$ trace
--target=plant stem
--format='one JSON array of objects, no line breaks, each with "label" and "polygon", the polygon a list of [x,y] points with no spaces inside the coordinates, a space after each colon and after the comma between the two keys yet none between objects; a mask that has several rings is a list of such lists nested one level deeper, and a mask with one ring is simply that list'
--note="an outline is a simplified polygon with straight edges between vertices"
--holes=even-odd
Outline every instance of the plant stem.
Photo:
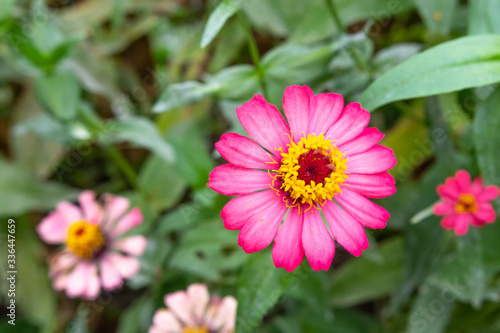
[{"label": "plant stem", "polygon": [[247,40],[252,60],[256,68],[259,79],[259,81],[264,97],[267,101],[267,89],[266,84],[264,78],[264,70],[260,62],[260,55],[258,49],[257,44],[253,35],[249,24],[245,16],[240,12],[238,12],[238,16],[242,27],[245,33]]},{"label": "plant stem", "polygon": [[[340,17],[336,8],[333,0],[325,0],[326,3],[334,22],[334,23],[338,30],[346,34],[347,34],[347,30],[341,22]],[[361,58],[356,49],[347,46],[347,51],[353,60],[356,64],[358,68],[369,73],[371,72],[371,70],[367,63]]]},{"label": "plant stem", "polygon": [[138,189],[137,178],[136,172],[121,152],[121,151],[116,148],[112,146],[104,146],[103,148],[114,161],[118,167],[122,172],[129,182],[134,188]]}]

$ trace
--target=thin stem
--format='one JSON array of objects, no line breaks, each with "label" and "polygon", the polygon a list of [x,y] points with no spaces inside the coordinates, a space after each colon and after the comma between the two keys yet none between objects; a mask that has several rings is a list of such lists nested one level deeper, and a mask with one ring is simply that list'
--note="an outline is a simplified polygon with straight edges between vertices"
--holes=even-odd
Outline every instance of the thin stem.
[{"label": "thin stem", "polygon": [[250,26],[245,17],[241,12],[238,12],[238,16],[241,24],[246,36],[252,60],[256,68],[259,78],[259,82],[264,96],[267,100],[267,89],[266,84],[264,78],[264,70],[260,62],[260,56],[257,45],[256,41],[252,33]]},{"label": "thin stem", "polygon": [[[347,33],[347,28],[341,23],[340,17],[336,8],[333,0],[325,0],[326,3],[334,22],[334,23],[338,30],[344,33]],[[369,73],[371,72],[371,70],[367,63],[361,58],[356,49],[347,46],[347,51],[355,63],[356,63],[357,67]]]},{"label": "thin stem", "polygon": [[137,176],[135,171],[128,161],[121,152],[121,151],[116,148],[112,146],[104,146],[103,148],[114,161],[119,168],[132,186],[137,189],[138,187],[137,180]]}]

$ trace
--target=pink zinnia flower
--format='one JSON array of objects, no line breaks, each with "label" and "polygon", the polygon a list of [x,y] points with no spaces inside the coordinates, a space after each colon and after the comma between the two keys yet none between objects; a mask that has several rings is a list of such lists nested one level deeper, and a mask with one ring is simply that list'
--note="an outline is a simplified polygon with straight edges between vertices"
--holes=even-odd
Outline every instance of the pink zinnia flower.
[{"label": "pink zinnia flower", "polygon": [[446,179],[445,184],[437,185],[437,192],[443,201],[435,204],[433,208],[434,214],[445,216],[441,221],[441,225],[447,230],[453,229],[457,235],[465,235],[469,229],[469,225],[476,227],[480,227],[494,222],[496,218],[496,213],[490,202],[499,196],[499,187],[494,185],[484,186],[480,175],[471,184],[471,178],[469,173],[465,170],[459,170],[454,177],[450,177]]},{"label": "pink zinnia flower", "polygon": [[[270,104],[259,94],[236,110],[237,115],[244,128],[252,139],[233,133],[224,134],[215,149],[230,163],[215,168],[210,175],[209,187],[224,195],[240,195],[232,199],[223,209],[221,215],[227,229],[240,230],[238,242],[247,253],[262,250],[274,240],[272,255],[276,266],[292,271],[301,263],[305,254],[314,270],[328,269],[334,256],[334,238],[351,254],[358,256],[369,246],[364,227],[375,229],[384,228],[390,216],[388,212],[366,198],[382,198],[395,193],[394,179],[387,171],[397,163],[392,150],[377,144],[384,136],[375,128],[367,128],[371,115],[356,102],[345,106],[342,95],[327,93],[316,95],[306,86],[291,86],[286,89],[283,98],[283,107],[287,122],[276,107]],[[323,221],[322,214],[326,218],[329,230]],[[280,224],[288,211],[283,225]]]},{"label": "pink zinnia flower", "polygon": [[153,326],[150,327],[149,333],[233,333],[235,328],[237,302],[235,298],[231,296],[227,296],[222,299],[216,296],[210,297],[206,285],[202,284],[191,284],[186,291],[179,291],[166,295],[164,301],[168,309],[162,308],[155,313],[153,320]]},{"label": "pink zinnia flower", "polygon": [[137,236],[123,237],[124,234],[141,224],[143,220],[142,212],[137,208],[133,208],[129,211],[130,203],[128,199],[110,194],[104,195],[104,206],[96,202],[94,191],[84,191],[79,196],[80,208],[68,202],[62,202],[57,205],[56,209],[43,219],[37,227],[37,231],[42,239],[48,244],[65,244],[64,248],[51,259],[50,272],[54,288],[59,291],[64,290],[69,297],[81,297],[87,299],[95,299],[99,294],[101,289],[112,290],[120,287],[125,279],[133,277],[140,270],[140,263],[136,257],[143,253],[148,242],[144,236]]}]

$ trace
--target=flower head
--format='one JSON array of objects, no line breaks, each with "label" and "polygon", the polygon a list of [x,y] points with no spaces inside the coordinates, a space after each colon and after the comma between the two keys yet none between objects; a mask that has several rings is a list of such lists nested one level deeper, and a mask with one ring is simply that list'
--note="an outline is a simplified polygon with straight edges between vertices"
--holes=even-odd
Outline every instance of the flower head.
[{"label": "flower head", "polygon": [[149,328],[149,333],[230,333],[234,332],[236,316],[237,302],[233,296],[227,296],[222,299],[215,296],[210,297],[206,285],[202,284],[191,284],[186,291],[179,291],[166,295],[164,301],[167,307],[156,311],[153,320],[153,325]]},{"label": "flower head", "polygon": [[496,218],[496,214],[490,202],[499,196],[499,187],[494,185],[484,186],[482,179],[479,175],[471,184],[471,178],[469,173],[465,170],[459,170],[454,177],[450,177],[446,179],[445,184],[437,185],[437,192],[443,201],[435,204],[433,208],[434,214],[445,217],[441,220],[441,225],[448,230],[454,229],[456,235],[466,235],[470,225],[476,227],[480,227],[494,222]]},{"label": "flower head", "polygon": [[[356,102],[345,106],[342,95],[330,93],[316,95],[306,86],[291,86],[284,91],[283,103],[286,121],[276,107],[268,103],[260,94],[236,110],[239,120],[252,139],[233,133],[224,134],[215,149],[230,163],[216,167],[210,175],[209,187],[224,195],[237,195],[223,209],[221,215],[227,229],[240,230],[238,243],[248,253],[262,250],[274,240],[272,255],[276,266],[292,272],[302,261],[305,254],[314,270],[328,269],[334,256],[335,247],[333,238],[353,255],[358,256],[369,246],[364,227],[375,229],[384,228],[390,214],[367,198],[382,198],[391,195],[396,191],[393,177],[386,172],[397,163],[392,150],[377,144],[384,136],[375,128],[367,128],[371,115]],[[328,227],[324,224],[322,215],[325,217]]]},{"label": "flower head", "polygon": [[50,275],[53,281],[53,285],[56,290],[64,290],[69,297],[80,297],[88,299],[94,299],[98,296],[101,289],[112,290],[120,287],[125,279],[130,278],[139,272],[140,265],[139,261],[136,257],[143,253],[147,244],[146,238],[140,235],[127,237],[122,236],[127,232],[141,224],[143,220],[142,212],[137,208],[133,208],[129,211],[130,203],[128,199],[110,194],[104,195],[104,206],[95,201],[95,194],[91,191],[84,191],[79,196],[80,208],[68,202],[62,202],[57,205],[56,209],[43,219],[37,227],[37,232],[46,243],[53,244],[63,244],[64,248],[51,258]]}]

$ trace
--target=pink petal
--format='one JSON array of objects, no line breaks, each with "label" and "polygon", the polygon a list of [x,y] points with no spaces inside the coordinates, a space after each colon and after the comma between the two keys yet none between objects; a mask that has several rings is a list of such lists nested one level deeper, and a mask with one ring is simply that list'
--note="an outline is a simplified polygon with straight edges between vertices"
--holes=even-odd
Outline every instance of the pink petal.
[{"label": "pink petal", "polygon": [[58,291],[62,291],[63,290],[67,287],[67,283],[69,274],[61,274],[53,278],[53,286],[54,290]]},{"label": "pink petal", "polygon": [[135,228],[140,225],[143,221],[143,217],[142,213],[140,209],[134,206],[126,215],[119,219],[115,226],[112,228],[111,233],[112,237],[116,237],[121,235]]},{"label": "pink petal", "polygon": [[302,236],[303,220],[304,214],[299,214],[299,207],[292,207],[290,210],[276,236],[273,247],[272,252],[273,261],[276,267],[287,269],[286,271],[291,272],[303,262],[304,253],[302,243]]},{"label": "pink petal", "polygon": [[468,232],[469,226],[472,220],[472,218],[470,214],[458,214],[456,218],[454,227],[455,233],[456,235],[460,236],[464,235]]},{"label": "pink petal", "polygon": [[347,154],[348,156],[360,153],[366,151],[374,146],[379,143],[384,136],[378,129],[373,127],[369,127],[364,129],[358,136],[342,144],[337,146],[340,151]]},{"label": "pink petal", "polygon": [[308,129],[310,109],[310,100],[314,95],[311,89],[306,86],[290,86],[286,88],[283,97],[283,110],[295,140],[297,142],[304,136],[308,135]]},{"label": "pink petal", "polygon": [[104,209],[106,216],[106,222],[107,227],[111,227],[115,223],[117,219],[123,216],[128,210],[130,206],[130,200],[124,197],[118,196],[111,194],[105,194],[104,197],[105,204]]},{"label": "pink petal", "polygon": [[496,213],[491,204],[492,203],[486,202],[479,202],[478,205],[478,209],[474,214],[473,212],[473,216],[479,220],[483,221],[487,223],[491,223],[495,221],[496,217]]},{"label": "pink petal", "polygon": [[438,202],[440,203],[436,203],[433,207],[433,213],[436,215],[447,215],[451,214],[455,212],[455,208],[454,205],[447,202]]},{"label": "pink petal", "polygon": [[[471,224],[476,227],[480,228],[485,226],[488,222],[485,222],[478,219],[473,215],[472,218]],[[489,223],[491,223],[490,221]]]},{"label": "pink petal", "polygon": [[354,256],[360,256],[363,250],[366,250],[369,244],[366,233],[361,224],[336,204],[332,201],[328,201],[322,209],[333,236],[335,240]]},{"label": "pink petal", "polygon": [[178,291],[165,295],[165,304],[167,305],[168,309],[172,311],[185,325],[190,325],[194,324],[194,319],[193,321],[192,315],[190,311],[190,300],[188,294],[184,291]]},{"label": "pink petal", "polygon": [[483,177],[479,176],[475,178],[475,179],[472,183],[469,190],[470,194],[473,194],[476,198],[483,190],[484,185],[483,184],[482,178]]},{"label": "pink petal", "polygon": [[262,250],[268,246],[274,239],[278,229],[285,214],[288,209],[282,200],[278,197],[275,199],[270,201],[269,205],[265,208],[255,212],[245,223],[239,234],[238,240],[238,244],[242,247],[245,252],[250,253]]},{"label": "pink petal", "polygon": [[66,294],[72,298],[82,296],[84,295],[89,285],[89,277],[93,264],[83,261],[76,265],[72,272],[68,276],[66,284]]},{"label": "pink petal", "polygon": [[225,296],[222,300],[218,307],[214,317],[211,324],[212,328],[220,328],[220,333],[230,333],[234,332],[236,318],[237,306],[237,302],[235,298],[231,296]]},{"label": "pink petal", "polygon": [[217,150],[225,160],[234,165],[246,168],[264,169],[266,170],[271,169],[277,169],[278,165],[273,161],[268,153],[250,138],[234,133],[229,133],[222,135],[221,140],[214,144]]},{"label": "pink petal", "polygon": [[395,182],[393,177],[387,172],[383,172],[376,174],[350,174],[347,180],[348,189],[361,195],[366,197],[373,198],[383,198],[391,195],[396,192]]},{"label": "pink petal", "polygon": [[267,208],[273,200],[281,200],[273,189],[269,189],[264,191],[239,196],[230,200],[223,208],[221,214],[221,218],[223,219],[225,228],[231,230],[240,230],[244,224],[252,215],[256,214],[259,216],[263,214],[262,210]]},{"label": "pink petal", "polygon": [[160,330],[162,330],[158,332],[181,332],[183,329],[181,323],[177,319],[172,313],[172,312],[166,309],[160,309],[156,311],[156,312],[153,318],[153,322],[155,327]]},{"label": "pink petal", "polygon": [[341,113],[344,106],[344,100],[341,94],[327,93],[322,93],[311,99],[310,114],[309,113],[310,120],[309,122],[308,133],[313,133],[317,135],[324,134],[337,120]]},{"label": "pink petal", "polygon": [[365,152],[349,156],[348,157],[348,161],[346,164],[347,168],[347,172],[353,173],[364,174],[374,174],[384,172],[390,169],[395,166],[397,161],[392,150],[386,147],[379,145],[377,145]]},{"label": "pink petal", "polygon": [[87,280],[88,278],[87,285],[88,283],[86,290],[82,296],[86,299],[88,300],[92,300],[96,299],[100,292],[101,286],[97,272],[97,268],[95,264],[92,264],[88,274]]},{"label": "pink petal", "polygon": [[39,223],[36,228],[39,235],[46,243],[52,244],[56,244],[65,243],[67,235],[68,228],[70,224],[57,212],[52,212]]},{"label": "pink petal", "polygon": [[155,326],[151,326],[148,330],[148,333],[177,333],[181,331],[171,331],[163,329],[160,329]]},{"label": "pink petal", "polygon": [[252,138],[263,147],[276,156],[281,156],[274,149],[284,147],[290,143],[289,135],[290,129],[282,116],[276,107],[270,104],[260,95],[256,95],[249,102],[245,103],[239,108],[236,109],[237,115],[243,127],[249,135]]},{"label": "pink petal", "polygon": [[107,255],[110,261],[113,265],[118,271],[123,278],[128,279],[134,276],[139,272],[140,268],[140,264],[139,260],[133,257],[126,256],[112,252]]},{"label": "pink petal", "polygon": [[113,290],[118,288],[122,286],[123,282],[123,278],[118,270],[114,265],[112,259],[109,255],[105,255],[100,261],[100,273],[101,281],[102,285],[105,290]]},{"label": "pink petal", "polygon": [[328,270],[331,264],[335,251],[335,245],[332,237],[325,225],[321,216],[320,212],[315,209],[311,209],[310,211],[304,213],[304,220],[302,234],[302,243],[305,255],[308,259],[312,269],[318,271],[321,269]]},{"label": "pink petal", "polygon": [[441,184],[437,186],[436,191],[437,189],[437,192],[443,200],[453,202],[457,201],[460,195],[460,191],[458,190],[458,186],[456,181],[455,178],[450,177],[446,179],[445,184]]},{"label": "pink petal", "polygon": [[138,236],[133,236],[122,239],[114,242],[112,247],[124,252],[127,254],[134,256],[139,256],[143,254],[147,246],[147,238],[141,235],[136,235]]},{"label": "pink petal", "polygon": [[102,217],[102,210],[100,206],[95,199],[95,192],[88,190],[82,192],[79,196],[78,200],[83,212],[84,217],[87,222],[94,224],[98,223]]},{"label": "pink petal", "polygon": [[500,192],[500,188],[494,185],[490,185],[485,187],[479,195],[477,195],[476,199],[481,202],[490,201],[495,199],[499,196]]},{"label": "pink petal", "polygon": [[191,284],[187,289],[187,293],[190,300],[190,308],[195,318],[194,319],[199,323],[203,318],[209,302],[210,296],[206,285],[202,284]]},{"label": "pink petal", "polygon": [[444,229],[449,230],[453,229],[456,223],[457,217],[458,219],[458,214],[450,214],[452,215],[445,216],[441,221],[441,225]]},{"label": "pink petal", "polygon": [[364,226],[373,229],[380,229],[385,227],[388,219],[390,218],[390,214],[383,208],[362,196],[346,189],[343,189],[342,193],[335,196],[335,199],[349,214]]},{"label": "pink petal", "polygon": [[458,190],[462,193],[468,193],[470,189],[471,184],[471,180],[470,175],[466,170],[460,170],[456,172],[455,177],[458,186]]},{"label": "pink petal", "polygon": [[368,111],[362,109],[359,103],[351,103],[346,105],[341,114],[339,119],[335,122],[327,132],[325,136],[327,139],[336,140],[335,145],[340,145],[352,139],[361,134],[368,124],[370,119],[370,115]]},{"label": "pink petal", "polygon": [[56,208],[56,211],[67,224],[69,225],[79,221],[83,220],[82,212],[81,211],[78,207],[73,204],[69,202],[63,201],[58,204]]},{"label": "pink petal", "polygon": [[233,195],[246,194],[260,190],[268,189],[272,183],[273,179],[267,172],[256,170],[239,167],[231,164],[225,164],[217,167],[210,173],[208,187],[224,195]]}]

